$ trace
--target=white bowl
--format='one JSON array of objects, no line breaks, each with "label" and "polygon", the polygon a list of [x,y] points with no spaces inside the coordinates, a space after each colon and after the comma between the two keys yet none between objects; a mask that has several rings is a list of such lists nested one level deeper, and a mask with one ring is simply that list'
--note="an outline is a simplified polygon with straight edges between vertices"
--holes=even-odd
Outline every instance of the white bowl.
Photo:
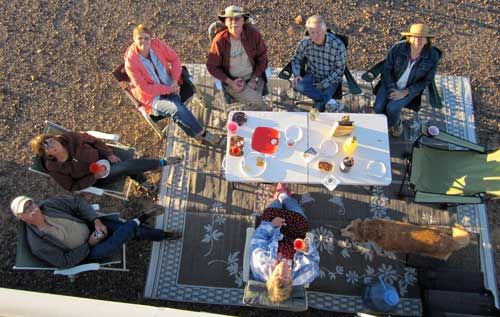
[{"label": "white bowl", "polygon": [[[261,175],[265,171],[267,167],[267,163],[266,158],[262,153],[253,152],[244,155],[240,165],[241,170],[243,174],[249,177],[257,177]],[[263,162],[263,166],[258,166],[257,163],[259,161]]]},{"label": "white bowl", "polygon": [[322,156],[329,157],[334,157],[338,152],[339,148],[337,143],[332,139],[325,139],[320,145],[320,153]]},{"label": "white bowl", "polygon": [[109,161],[105,159],[102,159],[97,161],[97,164],[102,165],[104,165],[106,168],[106,174],[101,178],[105,178],[109,175],[110,171],[110,165]]}]

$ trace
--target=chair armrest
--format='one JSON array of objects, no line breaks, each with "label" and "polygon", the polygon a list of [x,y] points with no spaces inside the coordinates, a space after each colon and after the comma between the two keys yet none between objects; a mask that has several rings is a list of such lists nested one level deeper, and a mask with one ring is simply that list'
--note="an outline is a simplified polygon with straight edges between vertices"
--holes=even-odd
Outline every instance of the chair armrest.
[{"label": "chair armrest", "polygon": [[103,140],[107,140],[111,141],[116,142],[120,139],[119,135],[115,134],[110,134],[97,131],[87,131],[86,133],[91,135],[95,137]]},{"label": "chair armrest", "polygon": [[98,196],[102,196],[104,194],[104,190],[96,187],[90,187],[83,189],[77,192],[84,192],[93,194]]},{"label": "chair armrest", "polygon": [[268,66],[265,71],[266,76],[268,80],[270,79],[272,75],[272,71],[270,67]]},{"label": "chair armrest", "polygon": [[73,276],[83,272],[99,270],[100,268],[100,264],[98,263],[88,263],[90,264],[85,264],[72,267],[73,268],[63,269],[58,269],[54,270],[54,274],[56,275]]}]

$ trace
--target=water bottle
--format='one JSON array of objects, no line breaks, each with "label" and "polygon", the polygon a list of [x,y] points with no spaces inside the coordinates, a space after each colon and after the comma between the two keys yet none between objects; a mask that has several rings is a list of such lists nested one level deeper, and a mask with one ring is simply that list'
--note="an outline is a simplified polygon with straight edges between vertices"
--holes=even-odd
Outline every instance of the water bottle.
[{"label": "water bottle", "polygon": [[379,280],[365,287],[362,294],[363,302],[365,306],[377,312],[389,312],[396,308],[399,302],[399,296],[396,290],[393,286],[385,284],[380,277]]}]

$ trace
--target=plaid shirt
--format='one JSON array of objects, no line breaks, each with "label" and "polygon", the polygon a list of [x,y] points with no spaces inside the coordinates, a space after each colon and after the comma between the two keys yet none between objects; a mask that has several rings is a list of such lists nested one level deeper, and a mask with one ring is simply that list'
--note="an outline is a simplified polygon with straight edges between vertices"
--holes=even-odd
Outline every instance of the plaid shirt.
[{"label": "plaid shirt", "polygon": [[307,72],[312,74],[315,83],[321,83],[324,89],[335,83],[341,82],[346,63],[346,49],[342,41],[333,34],[327,32],[325,44],[321,46],[317,45],[307,36],[303,37],[298,46],[294,54],[292,61],[292,67],[294,76],[300,76],[300,67],[302,62],[306,57],[307,61]]},{"label": "plaid shirt", "polygon": [[[274,268],[278,261],[278,240],[282,237],[279,226],[275,228],[271,222],[263,221],[259,227],[255,231],[250,244],[250,266],[252,274],[255,280],[265,282],[269,280],[272,274]],[[314,243],[310,243],[308,253],[299,252],[295,252],[292,266],[292,283],[294,286],[299,285],[304,285],[312,282],[319,274],[319,265],[320,259],[319,254]]]}]

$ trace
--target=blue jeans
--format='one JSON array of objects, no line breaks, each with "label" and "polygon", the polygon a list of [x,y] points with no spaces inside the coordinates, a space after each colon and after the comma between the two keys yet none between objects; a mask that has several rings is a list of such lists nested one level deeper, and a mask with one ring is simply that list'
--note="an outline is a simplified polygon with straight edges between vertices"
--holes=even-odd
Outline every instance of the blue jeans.
[{"label": "blue jeans", "polygon": [[398,100],[391,100],[388,98],[389,92],[387,88],[383,85],[381,85],[377,93],[375,102],[374,107],[375,112],[379,114],[384,114],[387,116],[388,126],[390,128],[394,126],[400,119],[400,115],[403,108],[407,106],[413,99],[410,95]]},{"label": "blue jeans", "polygon": [[104,186],[113,183],[119,177],[126,176],[130,176],[131,178],[139,183],[144,183],[147,179],[143,172],[159,169],[160,165],[160,161],[156,159],[144,159],[135,159],[123,161],[116,163],[111,164],[110,172],[109,175],[105,178],[97,180],[94,185],[98,187]]},{"label": "blue jeans", "polygon": [[[113,253],[121,249],[122,245],[128,241],[134,239],[142,240],[159,241],[164,240],[164,231],[143,226],[137,226],[136,222],[131,220],[124,223],[122,222],[106,220],[102,220],[103,224],[108,228],[108,237],[93,247],[86,259],[90,261],[94,261],[109,257]],[[93,233],[93,228],[89,227],[92,231]]]},{"label": "blue jeans", "polygon": [[307,219],[304,212],[302,208],[295,199],[290,197],[286,197],[283,201],[283,203],[282,203],[277,199],[272,202],[269,206],[271,208],[283,208],[297,213],[301,215],[305,218]]},{"label": "blue jeans", "polygon": [[319,112],[325,112],[325,104],[331,99],[337,88],[340,83],[335,83],[325,88],[317,88],[313,86],[314,83],[312,74],[308,73],[302,78],[303,79],[298,81],[295,90],[308,97],[315,101],[314,108],[317,108]]},{"label": "blue jeans", "polygon": [[173,120],[188,136],[193,137],[201,133],[203,128],[199,121],[195,118],[193,114],[181,101],[179,95],[169,94],[171,95],[163,95],[157,100],[153,102],[153,114],[165,117],[171,117]]}]

